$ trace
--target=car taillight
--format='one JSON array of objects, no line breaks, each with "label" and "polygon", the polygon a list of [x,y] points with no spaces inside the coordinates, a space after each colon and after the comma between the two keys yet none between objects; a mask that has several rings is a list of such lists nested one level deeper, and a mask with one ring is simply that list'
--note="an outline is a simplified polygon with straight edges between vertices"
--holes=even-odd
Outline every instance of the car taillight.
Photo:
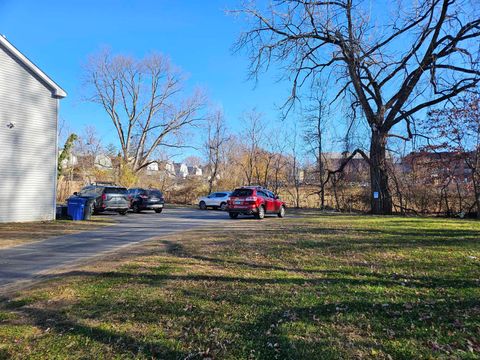
[{"label": "car taillight", "polygon": [[255,202],[257,201],[257,197],[253,196],[249,197],[248,197],[244,200],[247,202]]},{"label": "car taillight", "polygon": [[148,199],[148,196],[146,195],[140,195],[140,198],[144,199]]},{"label": "car taillight", "polygon": [[105,193],[103,193],[102,196],[102,200],[106,200],[106,196],[107,197]]}]

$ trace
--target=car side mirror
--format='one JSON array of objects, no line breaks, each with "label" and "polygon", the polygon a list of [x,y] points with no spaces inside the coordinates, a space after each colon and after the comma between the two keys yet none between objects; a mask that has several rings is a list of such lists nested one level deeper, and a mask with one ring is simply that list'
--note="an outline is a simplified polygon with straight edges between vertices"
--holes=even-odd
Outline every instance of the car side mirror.
[{"label": "car side mirror", "polygon": [[74,192],[73,194],[74,196],[78,196],[78,192]]}]

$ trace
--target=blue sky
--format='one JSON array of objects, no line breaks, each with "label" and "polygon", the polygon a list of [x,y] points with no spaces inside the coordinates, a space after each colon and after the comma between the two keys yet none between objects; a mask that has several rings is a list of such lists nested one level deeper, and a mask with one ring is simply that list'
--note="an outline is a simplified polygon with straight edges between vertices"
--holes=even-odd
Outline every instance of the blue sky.
[{"label": "blue sky", "polygon": [[72,131],[81,132],[84,126],[94,124],[107,143],[113,141],[111,123],[99,106],[82,101],[82,65],[89,55],[107,46],[115,53],[121,53],[141,57],[153,51],[161,52],[170,56],[173,63],[181,67],[189,76],[188,85],[205,87],[212,103],[222,106],[232,129],[240,129],[239,118],[242,112],[255,107],[264,114],[269,121],[279,121],[277,107],[288,97],[289,83],[279,83],[275,73],[265,74],[257,86],[247,79],[247,58],[242,54],[233,55],[231,49],[243,26],[238,20],[225,14],[225,9],[238,7],[238,0],[186,0],[182,1],[160,0],[129,1],[125,0],[70,0],[66,1],[0,0],[0,31],[20,50],[66,90],[69,96],[61,102],[61,116],[67,123]]}]

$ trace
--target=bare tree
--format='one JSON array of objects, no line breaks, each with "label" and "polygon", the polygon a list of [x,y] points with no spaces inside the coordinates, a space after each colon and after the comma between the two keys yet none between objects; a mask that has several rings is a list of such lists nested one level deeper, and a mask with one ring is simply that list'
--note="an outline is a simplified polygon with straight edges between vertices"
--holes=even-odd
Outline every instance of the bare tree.
[{"label": "bare tree", "polygon": [[298,97],[298,89],[310,80],[324,81],[335,79],[336,95],[332,97],[334,101],[342,98],[350,103],[352,111],[360,110],[370,129],[370,152],[368,157],[362,150],[358,151],[370,163],[371,207],[373,213],[389,213],[393,210],[388,178],[386,150],[389,136],[410,140],[414,134],[412,125],[416,115],[423,110],[451,99],[466,90],[474,88],[480,82],[480,71],[478,67],[478,39],[480,35],[480,23],[479,8],[474,1],[428,0],[414,0],[392,3],[389,9],[387,1],[377,17],[372,15],[371,8],[377,6],[377,2],[354,0],[316,1],[309,0],[276,0],[265,10],[258,9],[248,1],[239,12],[246,15],[251,21],[250,30],[242,34],[237,44],[238,49],[248,49],[251,61],[251,74],[256,77],[260,71],[266,68],[274,61],[285,64],[285,74],[293,79],[291,101]]},{"label": "bare tree", "polygon": [[240,186],[245,185],[245,174],[243,164],[244,158],[243,154],[244,142],[238,135],[231,134],[229,141],[225,143],[224,150],[224,158],[225,156],[222,172],[224,174],[220,174],[217,185],[226,188],[234,188]]},{"label": "bare tree", "polygon": [[[430,134],[430,139],[434,142],[426,149],[436,151],[441,150],[453,152],[453,156],[449,157],[450,163],[444,165],[444,169],[449,169],[452,175],[449,177],[456,181],[457,192],[461,203],[461,191],[460,191],[457,177],[461,177],[460,182],[471,182],[474,198],[473,205],[477,210],[477,218],[480,218],[480,96],[476,95],[468,95],[463,97],[453,105],[447,108],[434,110],[429,113],[431,121],[427,122],[426,126]],[[468,172],[457,170],[463,170],[463,164],[468,170]]]},{"label": "bare tree", "polygon": [[326,115],[327,107],[325,97],[318,91],[313,95],[312,104],[307,110],[308,114],[305,119],[305,141],[309,148],[309,151],[313,156],[315,160],[315,168],[314,172],[316,185],[318,186],[318,194],[320,201],[320,209],[325,209],[325,196],[327,172],[327,166],[324,152],[325,144],[324,146],[325,137]]},{"label": "bare tree", "polygon": [[85,181],[91,182],[97,180],[94,173],[95,164],[95,160],[97,156],[102,154],[104,151],[102,143],[95,127],[87,125],[74,144],[74,152],[78,157],[78,163],[77,167],[81,178]]},{"label": "bare tree", "polygon": [[242,137],[244,149],[242,158],[240,159],[240,165],[243,170],[247,184],[252,186],[254,179],[254,177],[260,150],[260,143],[264,129],[264,125],[262,119],[262,115],[254,109],[243,115],[245,126]]},{"label": "bare tree", "polygon": [[207,141],[205,145],[208,165],[209,172],[208,177],[208,194],[212,192],[214,184],[218,177],[222,162],[224,161],[225,153],[225,145],[231,139],[227,132],[224,116],[222,112],[218,110],[213,115],[209,117],[207,124]]},{"label": "bare tree", "polygon": [[202,158],[198,156],[194,155],[189,155],[191,156],[187,156],[183,161],[183,163],[187,164],[189,166],[193,166],[200,167],[202,164]]},{"label": "bare tree", "polygon": [[290,149],[289,154],[289,174],[288,179],[290,180],[288,185],[287,190],[293,198],[294,203],[296,208],[300,208],[300,202],[301,198],[300,189],[302,181],[302,171],[300,161],[300,156],[298,138],[298,134],[296,125],[295,124],[293,131],[289,144]]},{"label": "bare tree", "polygon": [[269,137],[270,146],[271,150],[271,157],[270,174],[268,174],[268,185],[274,193],[278,193],[280,187],[284,186],[286,182],[286,172],[287,164],[288,160],[285,154],[287,149],[288,144],[284,141],[288,136],[281,130],[279,129],[275,131],[275,136]]},{"label": "bare tree", "polygon": [[121,150],[124,163],[129,165],[136,172],[150,165],[158,147],[179,147],[179,135],[187,126],[196,124],[200,119],[199,111],[205,102],[204,96],[197,90],[192,96],[184,96],[184,77],[180,71],[174,67],[166,57],[158,54],[154,54],[139,60],[124,55],[111,55],[107,50],[90,58],[86,68],[86,80],[92,92],[88,100],[102,105],[115,127]]}]

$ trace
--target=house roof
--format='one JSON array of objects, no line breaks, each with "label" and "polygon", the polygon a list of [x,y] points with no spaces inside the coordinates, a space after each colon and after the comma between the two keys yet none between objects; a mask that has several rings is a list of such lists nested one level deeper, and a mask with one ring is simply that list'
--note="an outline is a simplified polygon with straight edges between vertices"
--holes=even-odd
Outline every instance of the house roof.
[{"label": "house roof", "polygon": [[[349,156],[351,154],[347,152],[324,152],[323,155],[326,159],[333,160],[340,160],[345,158]],[[363,157],[359,154],[358,153],[352,158],[357,159],[363,159]]]},{"label": "house roof", "polygon": [[67,96],[66,92],[57,84],[49,77],[38,67],[24,55],[8,41],[4,35],[0,35],[0,45],[12,55],[16,59],[28,69],[31,71],[47,85],[47,87],[51,89],[54,97],[63,98]]}]

